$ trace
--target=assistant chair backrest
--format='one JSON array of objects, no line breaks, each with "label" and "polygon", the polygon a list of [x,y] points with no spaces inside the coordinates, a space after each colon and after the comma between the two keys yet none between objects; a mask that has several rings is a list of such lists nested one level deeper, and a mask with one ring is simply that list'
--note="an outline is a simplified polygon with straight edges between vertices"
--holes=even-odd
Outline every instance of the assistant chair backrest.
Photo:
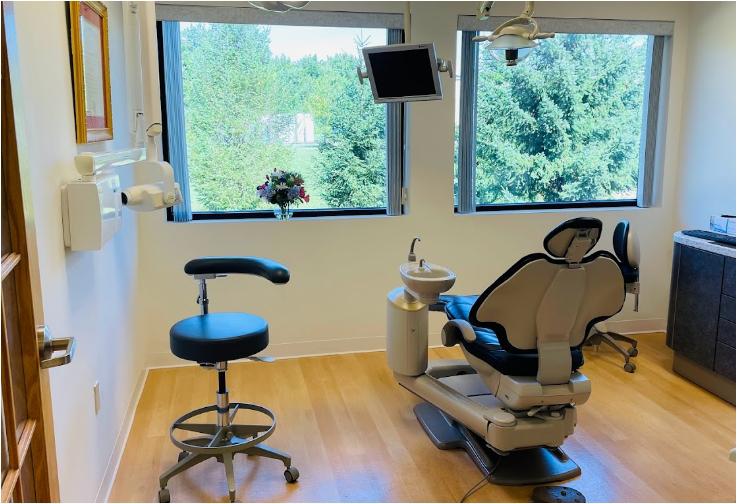
[{"label": "assistant chair backrest", "polygon": [[640,256],[639,241],[634,231],[627,220],[623,220],[618,223],[613,234],[613,248],[616,255],[621,263],[621,267],[626,283],[633,283],[639,281],[639,268]]},{"label": "assistant chair backrest", "polygon": [[571,373],[571,350],[581,346],[591,327],[619,312],[624,302],[625,293],[623,276],[618,261],[611,253],[604,251],[586,255],[598,242],[602,228],[601,220],[589,218],[576,218],[563,223],[548,234],[544,241],[544,248],[552,257],[541,253],[531,254],[521,259],[488,288],[476,301],[469,314],[470,324],[494,330],[503,349],[513,353],[538,353],[537,381],[543,385],[568,383]]}]

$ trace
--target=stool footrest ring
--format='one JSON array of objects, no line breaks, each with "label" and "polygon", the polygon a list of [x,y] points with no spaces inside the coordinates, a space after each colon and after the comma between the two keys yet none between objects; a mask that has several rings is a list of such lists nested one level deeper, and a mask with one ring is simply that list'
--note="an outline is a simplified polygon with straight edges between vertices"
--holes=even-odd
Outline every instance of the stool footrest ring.
[{"label": "stool footrest ring", "polygon": [[[217,405],[211,405],[196,409],[185,414],[174,421],[170,429],[170,437],[174,445],[184,451],[197,454],[215,456],[216,454],[233,453],[247,450],[261,443],[273,434],[276,424],[276,418],[273,412],[263,406],[247,403],[231,403],[229,404],[230,416],[230,423],[226,426],[222,426],[212,423],[187,423],[186,421],[197,416],[212,412],[217,412]],[[271,423],[259,424],[236,424],[232,423],[235,413],[240,410],[249,410],[259,412],[271,418]],[[175,435],[176,430],[205,434],[205,436],[200,436],[183,440],[178,439]]]}]

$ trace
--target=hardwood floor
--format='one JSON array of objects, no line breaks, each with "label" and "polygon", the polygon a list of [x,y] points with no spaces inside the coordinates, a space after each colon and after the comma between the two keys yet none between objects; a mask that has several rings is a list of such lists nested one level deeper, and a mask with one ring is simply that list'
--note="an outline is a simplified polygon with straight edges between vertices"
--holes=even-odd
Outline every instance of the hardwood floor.
[{"label": "hardwood floor", "polygon": [[[231,400],[262,404],[275,411],[279,424],[267,444],[291,454],[301,474],[298,484],[285,484],[281,462],[239,455],[235,460],[237,496],[242,502],[456,502],[482,475],[463,450],[443,451],[433,446],[411,411],[419,399],[396,384],[386,364],[384,352],[367,353],[279,360],[272,364],[246,362],[231,364],[228,376]],[[589,401],[578,408],[578,427],[562,448],[581,466],[582,475],[566,484],[583,492],[589,502],[735,502],[735,464],[727,460],[727,452],[735,446],[735,408],[670,371],[672,352],[665,346],[663,334],[640,335],[636,374],[627,374],[622,368],[622,360],[604,345],[599,352],[586,349],[584,372],[591,380],[593,393]],[[109,501],[155,502],[159,475],[176,460],[178,450],[167,437],[171,422],[186,411],[214,402],[217,374],[192,367],[153,370],[149,373]],[[170,480],[172,502],[228,501],[223,465],[212,459]],[[486,485],[469,498],[469,502],[530,501],[531,487],[506,487]],[[459,347],[430,349],[430,358],[462,358]]]}]

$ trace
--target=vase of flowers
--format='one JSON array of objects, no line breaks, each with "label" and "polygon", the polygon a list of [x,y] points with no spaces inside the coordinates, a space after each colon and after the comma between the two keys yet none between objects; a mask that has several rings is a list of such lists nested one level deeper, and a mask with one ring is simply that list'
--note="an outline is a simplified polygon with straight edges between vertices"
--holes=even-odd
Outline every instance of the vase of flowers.
[{"label": "vase of flowers", "polygon": [[274,212],[276,218],[280,220],[290,219],[293,214],[293,207],[297,206],[301,203],[309,203],[310,197],[305,191],[304,184],[304,180],[299,173],[273,169],[275,170],[271,173],[267,174],[265,183],[257,186],[257,194],[259,198],[276,206]]}]

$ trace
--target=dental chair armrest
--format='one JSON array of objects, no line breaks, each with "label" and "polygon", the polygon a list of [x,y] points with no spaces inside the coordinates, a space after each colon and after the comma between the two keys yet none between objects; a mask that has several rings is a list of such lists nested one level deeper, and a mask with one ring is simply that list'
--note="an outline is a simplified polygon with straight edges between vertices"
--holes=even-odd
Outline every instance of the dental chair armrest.
[{"label": "dental chair armrest", "polygon": [[441,295],[436,303],[429,305],[429,311],[438,312],[445,312],[445,306],[457,296],[451,295]]},{"label": "dental chair armrest", "polygon": [[274,261],[267,259],[252,257],[220,256],[222,257],[207,257],[195,259],[188,262],[184,268],[185,273],[190,275],[211,274],[247,274],[260,276],[265,278],[275,284],[284,284],[288,282],[290,278],[289,270],[284,266]]},{"label": "dental chair armrest", "polygon": [[473,342],[477,337],[472,325],[468,321],[461,319],[454,319],[447,322],[444,326],[441,332],[441,339],[444,346],[449,347],[455,346],[456,344],[460,343],[462,337],[466,342]]}]

